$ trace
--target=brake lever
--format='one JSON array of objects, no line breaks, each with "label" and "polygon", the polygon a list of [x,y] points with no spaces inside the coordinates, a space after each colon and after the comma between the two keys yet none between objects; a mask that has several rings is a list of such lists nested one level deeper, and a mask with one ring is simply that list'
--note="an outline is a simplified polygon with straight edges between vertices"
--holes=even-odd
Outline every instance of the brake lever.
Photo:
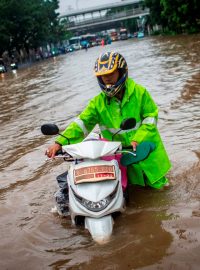
[{"label": "brake lever", "polygon": [[134,156],[137,156],[136,151],[120,150],[122,151],[117,151],[117,153],[128,153]]}]

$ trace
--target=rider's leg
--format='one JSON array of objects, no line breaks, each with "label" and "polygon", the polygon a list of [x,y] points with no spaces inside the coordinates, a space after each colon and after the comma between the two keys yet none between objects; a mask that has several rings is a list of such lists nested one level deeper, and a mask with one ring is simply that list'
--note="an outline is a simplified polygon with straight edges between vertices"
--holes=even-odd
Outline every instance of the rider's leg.
[{"label": "rider's leg", "polygon": [[134,168],[133,166],[128,166],[128,180],[130,184],[136,185],[143,186],[143,187],[148,186],[152,188],[159,189],[164,189],[169,187],[169,183],[168,179],[164,176],[159,179],[156,181],[149,181],[148,177],[146,176],[140,167],[139,164],[134,164]]},{"label": "rider's leg", "polygon": [[69,213],[69,200],[68,189],[67,176],[68,172],[66,172],[60,175],[56,178],[59,186],[60,188],[54,195],[56,202],[57,212],[58,210],[59,215],[63,216],[67,216]]},{"label": "rider's leg", "polygon": [[163,176],[163,177],[156,181],[157,182],[152,183],[149,181],[147,177],[146,177],[145,181],[146,185],[156,189],[165,189],[169,188],[169,181],[167,177]]}]

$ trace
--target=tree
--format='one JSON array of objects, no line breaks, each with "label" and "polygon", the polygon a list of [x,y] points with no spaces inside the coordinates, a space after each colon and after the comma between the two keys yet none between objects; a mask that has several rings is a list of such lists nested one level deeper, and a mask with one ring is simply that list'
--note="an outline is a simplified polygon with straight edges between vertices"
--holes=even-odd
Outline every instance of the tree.
[{"label": "tree", "polygon": [[176,33],[189,32],[200,32],[200,1],[198,0],[145,0],[146,6],[150,8],[150,21],[152,25],[158,24],[163,26],[164,31],[172,31]]},{"label": "tree", "polygon": [[179,33],[192,30],[195,31],[199,31],[200,29],[200,2],[197,0],[189,0],[191,1],[185,0],[160,0],[161,5],[162,9],[162,14],[161,12],[162,17],[167,18],[168,24],[169,29]]},{"label": "tree", "polygon": [[36,48],[46,43],[51,42],[59,41],[64,33],[62,27],[59,23],[58,15],[60,15],[55,11],[59,8],[58,0],[0,0],[0,38],[1,42],[0,47],[0,54],[5,50],[10,50],[13,48],[19,49],[24,48]]},{"label": "tree", "polygon": [[150,8],[150,22],[152,25],[156,25],[156,24],[164,26],[165,23],[161,16],[162,8],[160,2],[160,0],[145,0],[145,3],[148,8]]}]

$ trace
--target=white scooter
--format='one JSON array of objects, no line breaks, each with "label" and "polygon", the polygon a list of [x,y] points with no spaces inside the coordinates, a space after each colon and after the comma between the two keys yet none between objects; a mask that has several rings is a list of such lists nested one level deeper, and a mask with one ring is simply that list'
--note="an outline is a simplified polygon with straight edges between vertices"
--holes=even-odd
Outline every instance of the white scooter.
[{"label": "white scooter", "polygon": [[[107,242],[112,234],[113,228],[113,216],[117,213],[122,213],[125,209],[125,202],[124,193],[122,187],[122,182],[121,171],[118,162],[115,158],[116,153],[128,152],[128,157],[123,156],[124,165],[128,165],[132,163],[131,159],[137,159],[136,153],[122,150],[121,142],[107,141],[96,139],[90,137],[80,143],[69,145],[71,144],[62,147],[62,154],[57,156],[63,158],[71,163],[67,176],[68,189],[69,195],[69,210],[73,224],[77,224],[78,218],[82,218],[85,228],[88,229],[92,237],[96,242],[101,243]],[[52,135],[59,134],[59,130],[57,126],[52,124],[46,124],[41,127],[42,134],[46,135]],[[120,130],[129,130],[133,129],[136,123],[135,118],[128,118],[121,124]],[[150,153],[151,148],[147,146],[146,156]],[[123,188],[128,184],[125,182]],[[113,158],[106,159],[113,156]]]}]

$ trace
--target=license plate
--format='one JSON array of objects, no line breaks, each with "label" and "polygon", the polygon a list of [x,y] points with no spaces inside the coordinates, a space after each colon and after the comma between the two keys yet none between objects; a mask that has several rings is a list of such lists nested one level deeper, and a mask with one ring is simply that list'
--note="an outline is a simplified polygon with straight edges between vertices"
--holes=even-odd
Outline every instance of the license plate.
[{"label": "license plate", "polygon": [[110,180],[115,180],[116,178],[115,168],[114,165],[96,165],[98,166],[93,166],[85,167],[77,169],[74,170],[74,180],[75,184],[77,184],[89,182],[96,182]]}]

